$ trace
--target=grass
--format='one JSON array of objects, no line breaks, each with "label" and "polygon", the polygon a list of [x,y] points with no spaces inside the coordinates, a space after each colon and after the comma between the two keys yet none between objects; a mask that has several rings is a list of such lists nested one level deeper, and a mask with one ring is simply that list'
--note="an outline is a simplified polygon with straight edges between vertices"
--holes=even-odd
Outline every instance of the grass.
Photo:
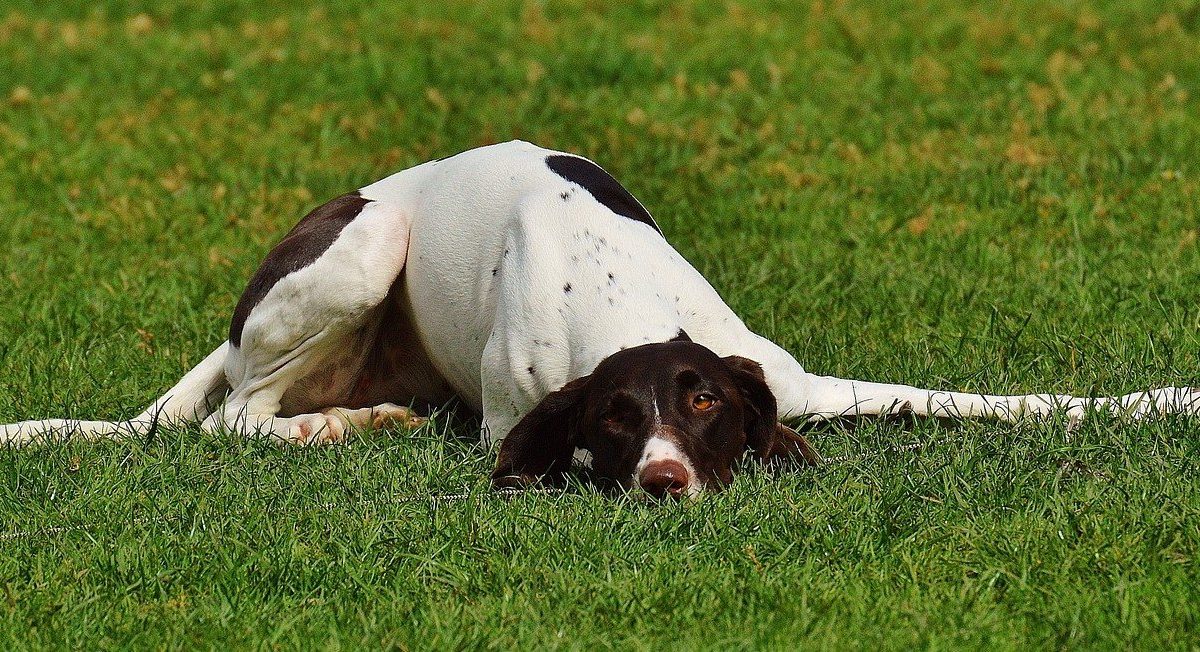
[{"label": "grass", "polygon": [[[1160,385],[1200,384],[1200,214],[1200,4],[1188,1],[1101,3],[811,2],[670,3],[658,2],[339,3],[327,9],[240,0],[84,3],[6,0],[0,21],[0,422],[36,416],[130,417],[219,343],[241,287],[265,252],[307,208],[396,169],[488,142],[519,137],[594,157],[644,201],[670,238],[754,328],[792,351],[813,372],[974,391],[1115,394]],[[0,541],[0,647],[648,648],[1194,647],[1200,639],[1200,451],[1195,418],[1132,424],[1099,419],[1067,439],[1060,424],[871,426],[817,436],[823,453],[867,456],[818,471],[748,472],[725,494],[662,508],[577,487],[565,497],[488,495],[489,454],[473,443],[470,416],[447,414],[417,434],[375,433],[342,447],[299,451],[180,430],[145,441],[0,451],[0,534],[82,523],[89,528]],[[471,499],[439,504],[409,498],[465,490]],[[933,442],[918,454],[886,451],[905,442]]]}]

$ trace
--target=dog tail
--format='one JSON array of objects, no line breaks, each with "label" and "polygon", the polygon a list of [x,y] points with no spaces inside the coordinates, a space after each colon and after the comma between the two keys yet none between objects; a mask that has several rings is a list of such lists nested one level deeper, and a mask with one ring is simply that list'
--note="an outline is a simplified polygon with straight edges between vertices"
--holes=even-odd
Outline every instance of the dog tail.
[{"label": "dog tail", "polygon": [[118,439],[147,434],[160,425],[180,425],[203,421],[230,389],[223,369],[230,345],[226,341],[186,374],[174,387],[131,420],[117,422],[62,419],[33,420],[0,426],[0,445],[23,445],[56,437],[90,440]]}]

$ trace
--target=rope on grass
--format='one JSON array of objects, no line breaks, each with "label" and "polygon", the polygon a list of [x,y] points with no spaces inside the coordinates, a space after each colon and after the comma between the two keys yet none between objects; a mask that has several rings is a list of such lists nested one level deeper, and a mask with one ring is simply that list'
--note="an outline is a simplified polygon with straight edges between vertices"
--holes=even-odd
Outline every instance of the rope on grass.
[{"label": "rope on grass", "polygon": [[918,442],[909,444],[889,447],[883,450],[870,454],[850,454],[828,457],[823,458],[820,466],[824,467],[845,464],[850,462],[876,458],[881,456],[886,453],[902,453],[915,452],[929,445],[923,442]]},{"label": "rope on grass", "polygon": [[[529,488],[504,488],[481,492],[464,491],[455,493],[427,495],[423,496],[411,495],[397,497],[387,502],[391,504],[402,504],[427,501],[435,508],[443,505],[465,501],[475,497],[493,497],[508,498],[527,495],[540,495],[547,496],[565,494],[565,489],[549,487],[531,487]],[[54,537],[75,532],[93,531],[104,523],[98,522],[90,522],[72,525],[55,526],[30,530],[20,530],[0,533],[0,543],[35,538]],[[925,447],[928,443],[913,443],[905,445],[889,447],[885,449],[866,454],[850,454],[823,458],[820,467],[836,466],[856,461],[876,458],[891,453],[907,453],[917,451]],[[133,518],[128,525],[136,526],[165,524],[177,520],[179,517],[163,516]],[[320,509],[331,510],[345,504],[332,502],[319,505]]]}]

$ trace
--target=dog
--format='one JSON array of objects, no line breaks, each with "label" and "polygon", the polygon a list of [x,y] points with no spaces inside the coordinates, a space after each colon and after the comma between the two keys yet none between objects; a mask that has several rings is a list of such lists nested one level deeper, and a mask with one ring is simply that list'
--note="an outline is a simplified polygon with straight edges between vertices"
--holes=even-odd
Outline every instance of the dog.
[{"label": "dog", "polygon": [[808,374],[790,353],[748,329],[701,274],[673,249],[646,208],[599,165],[583,157],[514,141],[475,149],[406,169],[325,203],[308,214],[268,253],[234,308],[227,340],[138,416],[123,422],[64,420],[27,421],[0,427],[0,441],[18,445],[59,433],[88,438],[115,438],[147,433],[156,426],[201,422],[204,430],[263,434],[284,442],[311,444],[341,441],[349,428],[419,424],[410,404],[438,405],[456,397],[482,415],[483,440],[499,447],[493,481],[498,487],[561,479],[577,454],[589,457],[594,476],[626,488],[638,487],[655,496],[688,496],[727,485],[743,457],[816,464],[820,456],[790,425],[850,416],[900,414],[952,418],[1016,419],[1061,411],[1074,420],[1096,410],[1115,410],[1136,418],[1159,413],[1197,413],[1200,390],[1173,387],[1101,399],[1060,395],[986,396]]}]

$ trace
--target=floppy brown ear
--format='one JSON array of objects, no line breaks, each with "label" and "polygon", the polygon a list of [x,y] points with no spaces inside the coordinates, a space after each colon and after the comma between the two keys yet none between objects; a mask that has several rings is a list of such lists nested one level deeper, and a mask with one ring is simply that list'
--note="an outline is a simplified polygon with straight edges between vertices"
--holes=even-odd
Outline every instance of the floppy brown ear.
[{"label": "floppy brown ear", "polygon": [[549,394],[514,427],[501,443],[496,466],[492,474],[493,486],[497,488],[529,486],[544,477],[553,480],[561,479],[568,469],[578,441],[578,423],[590,375],[568,383],[558,390]]},{"label": "floppy brown ear", "polygon": [[781,423],[777,423],[777,435],[773,446],[764,457],[764,460],[784,460],[803,463],[812,466],[819,466],[823,461],[822,457],[805,437],[791,428]]},{"label": "floppy brown ear", "polygon": [[723,359],[729,368],[746,402],[745,410],[747,445],[761,461],[781,459],[800,461],[813,465],[820,464],[820,456],[803,436],[779,422],[777,402],[767,383],[761,367],[757,362],[738,356],[730,356]]}]

